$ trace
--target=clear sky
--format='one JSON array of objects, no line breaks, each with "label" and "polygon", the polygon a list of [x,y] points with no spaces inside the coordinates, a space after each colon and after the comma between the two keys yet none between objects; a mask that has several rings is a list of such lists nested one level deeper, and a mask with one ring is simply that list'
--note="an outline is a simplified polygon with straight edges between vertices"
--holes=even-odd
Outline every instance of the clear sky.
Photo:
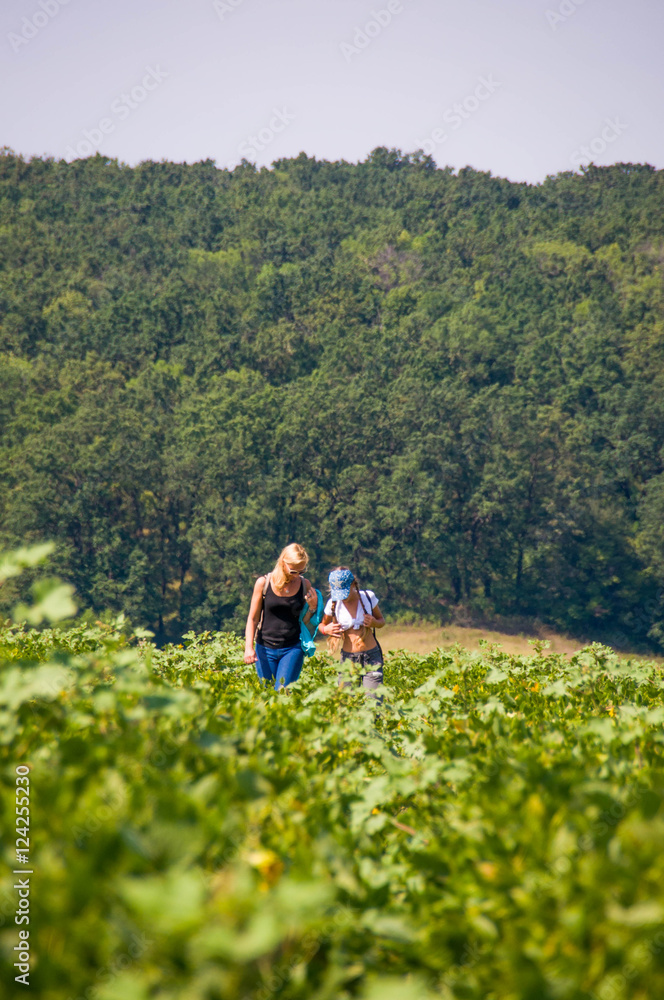
[{"label": "clear sky", "polygon": [[375,146],[396,147],[407,153],[424,147],[440,166],[471,167],[515,180],[541,181],[549,174],[578,168],[581,163],[646,162],[664,169],[664,0],[309,0],[3,0],[0,12],[1,143],[26,156],[47,155],[70,160],[95,150],[132,165],[147,159],[185,162],[212,158],[220,168],[246,158],[262,166],[303,152],[324,159],[362,161]]}]

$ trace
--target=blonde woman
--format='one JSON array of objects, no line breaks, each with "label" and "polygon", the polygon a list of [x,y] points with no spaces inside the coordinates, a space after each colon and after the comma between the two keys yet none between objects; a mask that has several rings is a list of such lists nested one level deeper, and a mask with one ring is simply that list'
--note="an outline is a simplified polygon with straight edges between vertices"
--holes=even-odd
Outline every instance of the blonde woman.
[{"label": "blonde woman", "polygon": [[383,683],[383,661],[382,650],[373,633],[374,629],[384,627],[385,620],[378,605],[378,599],[373,591],[360,589],[357,579],[348,567],[336,567],[329,575],[330,597],[325,607],[319,632],[329,637],[333,650],[343,636],[341,662],[349,660],[360,667],[360,680],[364,688],[375,689]]},{"label": "blonde woman", "polygon": [[303,619],[306,624],[317,606],[317,595],[310,582],[302,576],[308,566],[308,555],[301,545],[293,543],[283,549],[272,572],[256,579],[246,625],[244,659],[246,663],[255,663],[258,676],[265,681],[272,680],[277,690],[299,679],[305,654],[300,641],[300,617],[306,603],[309,607]]}]

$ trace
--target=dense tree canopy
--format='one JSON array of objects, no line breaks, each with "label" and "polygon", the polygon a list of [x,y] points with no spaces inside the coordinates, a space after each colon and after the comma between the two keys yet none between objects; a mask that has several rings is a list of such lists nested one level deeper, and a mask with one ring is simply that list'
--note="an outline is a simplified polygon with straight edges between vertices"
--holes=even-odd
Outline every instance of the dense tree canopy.
[{"label": "dense tree canopy", "polygon": [[[245,161],[231,173],[208,161],[189,165],[149,161],[132,168],[100,156],[74,162],[0,155],[0,544],[6,547],[48,538],[59,542],[52,569],[75,584],[82,607],[121,612],[167,639],[193,628],[239,627],[247,607],[254,576],[269,567],[282,545],[296,538],[312,553],[312,577],[322,583],[331,564],[350,562],[380,595],[385,608],[447,618],[459,605],[487,615],[529,615],[573,631],[595,632],[617,642],[664,642],[664,173],[646,165],[622,164],[557,175],[534,187],[470,170],[437,169],[429,157],[378,148],[362,164],[318,161],[303,154],[259,170]],[[5,609],[18,597],[8,585],[1,600]]]}]

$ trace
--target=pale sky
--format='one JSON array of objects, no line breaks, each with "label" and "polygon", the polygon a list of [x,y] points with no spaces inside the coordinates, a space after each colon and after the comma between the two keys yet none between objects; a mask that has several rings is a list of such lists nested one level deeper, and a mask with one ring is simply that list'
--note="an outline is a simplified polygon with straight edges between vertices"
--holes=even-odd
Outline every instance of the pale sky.
[{"label": "pale sky", "polygon": [[25,156],[48,155],[69,160],[94,151],[132,165],[148,159],[191,163],[212,158],[221,168],[246,158],[262,166],[304,152],[319,159],[361,161],[377,146],[397,147],[405,153],[424,147],[440,166],[472,167],[514,180],[541,181],[549,174],[578,168],[581,163],[645,162],[664,169],[664,0],[388,0],[52,0],[3,0],[0,16],[0,84],[3,96],[0,114],[0,143]]}]

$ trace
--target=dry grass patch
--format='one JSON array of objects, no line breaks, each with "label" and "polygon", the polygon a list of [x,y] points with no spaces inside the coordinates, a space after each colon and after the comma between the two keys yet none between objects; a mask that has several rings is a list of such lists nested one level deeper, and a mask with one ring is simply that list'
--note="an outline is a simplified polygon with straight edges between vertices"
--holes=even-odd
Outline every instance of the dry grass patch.
[{"label": "dry grass patch", "polygon": [[[403,650],[422,655],[429,653],[438,648],[450,648],[457,643],[466,650],[480,650],[480,640],[498,644],[503,651],[511,655],[531,655],[534,651],[530,641],[535,639],[546,640],[550,643],[549,652],[570,655],[589,644],[589,640],[576,639],[542,628],[538,634],[525,634],[515,635],[474,627],[452,625],[441,628],[426,625],[392,626],[388,624],[378,634],[381,645],[385,651]],[[637,659],[646,659],[661,662],[661,657],[622,652],[622,655]]]}]

